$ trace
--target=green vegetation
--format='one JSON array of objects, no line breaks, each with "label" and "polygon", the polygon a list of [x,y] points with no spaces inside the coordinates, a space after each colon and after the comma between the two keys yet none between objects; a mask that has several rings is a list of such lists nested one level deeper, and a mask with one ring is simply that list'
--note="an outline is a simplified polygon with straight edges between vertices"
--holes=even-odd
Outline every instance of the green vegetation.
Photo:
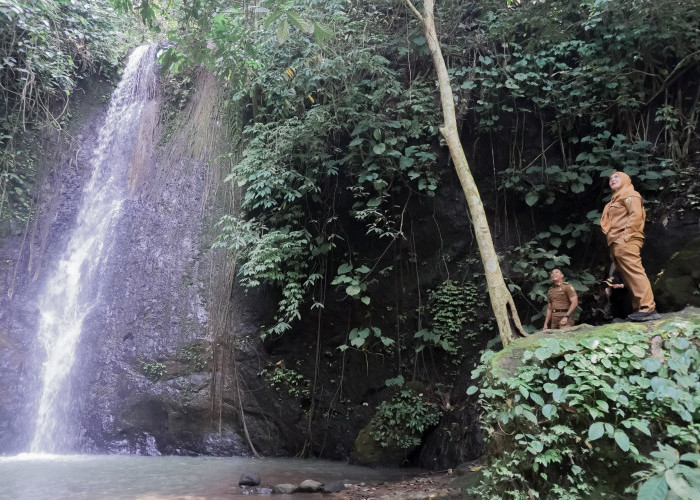
[{"label": "green vegetation", "polygon": [[[483,422],[487,437],[488,463],[481,483],[475,492],[481,498],[585,498],[593,496],[616,498],[623,490],[629,493],[639,492],[639,499],[666,498],[660,491],[673,491],[680,498],[693,498],[686,492],[700,487],[700,380],[698,373],[700,366],[700,323],[697,318],[664,323],[651,333],[629,324],[561,336],[542,336],[513,344],[511,348],[498,354],[487,350],[473,376],[482,378],[479,401],[484,411]],[[468,392],[477,392],[474,385]]]},{"label": "green vegetation", "polygon": [[92,74],[112,75],[119,64],[130,42],[128,20],[115,15],[109,0],[83,0],[76,2],[61,0],[4,0],[0,6],[0,16],[3,20],[0,36],[0,161],[0,227],[10,221],[25,223],[31,218],[34,202],[32,195],[36,172],[35,152],[22,145],[22,132],[28,129],[37,130],[44,126],[60,129],[64,127],[70,97],[74,93],[80,79]]},{"label": "green vegetation", "polygon": [[410,389],[402,389],[395,394],[390,401],[386,401],[379,404],[369,426],[371,437],[383,447],[393,447],[403,449],[411,449],[421,444],[423,433],[431,427],[437,425],[440,419],[441,413],[440,409],[433,404],[425,400],[422,394],[417,393]]},{"label": "green vegetation", "polygon": [[278,391],[293,398],[309,397],[310,393],[310,381],[300,373],[293,369],[285,367],[283,361],[278,363],[263,370],[260,374]]},{"label": "green vegetation", "polygon": [[[167,11],[150,2],[141,13],[179,43],[163,56],[164,65],[177,72],[193,63],[205,63],[229,88],[227,105],[247,139],[242,161],[235,165],[228,180],[244,187],[243,212],[223,218],[218,245],[233,250],[244,286],[270,285],[281,290],[278,315],[263,333],[277,335],[290,331],[298,319],[323,309],[328,281],[343,294],[372,310],[372,283],[397,268],[354,243],[358,228],[384,248],[382,256],[409,236],[410,204],[434,196],[444,172],[438,166],[436,150],[439,103],[422,29],[402,2],[383,0],[376,2],[262,2],[253,16],[245,6],[213,1]],[[700,16],[696,3],[585,0],[582,4],[558,0],[544,2],[485,0],[467,5],[449,2],[438,5],[437,23],[465,131],[479,147],[471,152],[482,160],[487,156],[503,204],[549,211],[546,224],[526,231],[510,253],[509,286],[530,310],[532,322],[539,319],[548,277],[540,275],[547,264],[560,263],[581,293],[596,281],[593,274],[581,271],[582,253],[592,240],[601,205],[601,177],[619,167],[634,176],[640,190],[665,190],[693,210],[697,180],[689,174],[688,155],[700,109],[692,97],[697,89],[684,83],[696,74],[700,35],[692,21]]]},{"label": "green vegetation", "polygon": [[167,371],[165,365],[162,363],[153,361],[155,362],[142,362],[142,368],[147,378],[153,381],[157,381],[161,379],[166,372]]},{"label": "green vegetation", "polygon": [[[415,333],[414,337],[423,341],[416,348],[419,353],[427,345],[434,345],[453,355],[459,354],[460,346],[467,340],[474,339],[478,333],[478,308],[483,305],[483,297],[477,286],[472,283],[458,284],[450,280],[446,280],[435,289],[430,291],[428,311],[431,325],[430,329],[422,329]],[[455,356],[455,361],[460,362],[459,358]],[[466,325],[472,327],[467,330]]]},{"label": "green vegetation", "polygon": [[191,369],[196,372],[203,371],[207,365],[207,361],[205,358],[206,352],[205,348],[201,343],[193,342],[186,345],[180,350],[179,359],[190,366]]}]

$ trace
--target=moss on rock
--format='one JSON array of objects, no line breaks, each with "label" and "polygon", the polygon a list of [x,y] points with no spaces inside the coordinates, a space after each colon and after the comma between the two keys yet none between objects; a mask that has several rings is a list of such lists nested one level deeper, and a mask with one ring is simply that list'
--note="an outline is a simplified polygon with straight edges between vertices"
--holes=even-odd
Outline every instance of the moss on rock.
[{"label": "moss on rock", "polygon": [[371,429],[369,425],[359,432],[354,444],[354,449],[352,455],[352,461],[357,464],[369,466],[386,466],[390,465],[397,466],[401,465],[410,450],[406,450],[396,447],[384,447],[373,438],[371,434]]},{"label": "moss on rock", "polygon": [[666,268],[654,284],[655,298],[660,310],[665,311],[678,310],[688,305],[700,307],[700,236],[693,239],[688,243],[670,259]]}]

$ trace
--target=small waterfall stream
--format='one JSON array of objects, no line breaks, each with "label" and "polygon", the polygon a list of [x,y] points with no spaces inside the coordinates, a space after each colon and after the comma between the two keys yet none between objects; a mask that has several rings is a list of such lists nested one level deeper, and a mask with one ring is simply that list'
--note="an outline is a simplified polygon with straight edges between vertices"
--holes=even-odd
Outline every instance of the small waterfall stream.
[{"label": "small waterfall stream", "polygon": [[156,46],[142,46],[135,49],[130,56],[121,81],[112,95],[110,106],[93,154],[91,177],[83,192],[83,200],[73,232],[55,270],[47,281],[39,301],[41,316],[38,338],[47,354],[43,367],[43,388],[38,407],[35,432],[30,448],[31,453],[63,453],[73,451],[75,444],[71,432],[67,430],[72,402],[70,395],[70,375],[75,363],[75,352],[84,320],[99,299],[101,271],[109,254],[112,232],[120,214],[121,205],[128,195],[128,173],[133,147],[133,136],[139,129],[138,125],[144,104],[155,95],[157,82],[155,74]]}]

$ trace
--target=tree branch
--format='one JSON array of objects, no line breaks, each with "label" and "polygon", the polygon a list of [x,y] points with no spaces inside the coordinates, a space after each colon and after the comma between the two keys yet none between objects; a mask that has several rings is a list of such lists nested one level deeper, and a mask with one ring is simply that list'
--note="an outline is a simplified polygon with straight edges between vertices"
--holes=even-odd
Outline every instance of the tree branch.
[{"label": "tree branch", "polygon": [[412,11],[421,22],[425,22],[422,14],[417,9],[411,1],[412,0],[405,0],[405,2]]}]

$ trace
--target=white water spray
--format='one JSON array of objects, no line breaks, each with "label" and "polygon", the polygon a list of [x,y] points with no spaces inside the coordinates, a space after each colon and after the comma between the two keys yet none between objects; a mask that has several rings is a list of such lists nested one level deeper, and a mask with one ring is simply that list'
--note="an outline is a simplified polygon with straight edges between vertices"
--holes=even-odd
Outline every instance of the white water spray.
[{"label": "white water spray", "polygon": [[93,173],[83,193],[83,200],[73,233],[54,273],[48,280],[39,301],[41,319],[38,337],[47,354],[43,368],[43,388],[37,415],[35,432],[30,448],[31,453],[57,453],[73,451],[72,435],[66,430],[69,426],[68,415],[72,404],[69,380],[74,363],[76,346],[80,337],[84,319],[99,300],[99,280],[109,253],[113,230],[120,215],[120,207],[127,196],[128,171],[132,153],[134,133],[139,130],[139,122],[144,104],[155,96],[157,83],[154,70],[156,46],[143,46],[135,49],[129,58],[122,80],[113,93],[108,113],[100,132],[92,160]]}]

